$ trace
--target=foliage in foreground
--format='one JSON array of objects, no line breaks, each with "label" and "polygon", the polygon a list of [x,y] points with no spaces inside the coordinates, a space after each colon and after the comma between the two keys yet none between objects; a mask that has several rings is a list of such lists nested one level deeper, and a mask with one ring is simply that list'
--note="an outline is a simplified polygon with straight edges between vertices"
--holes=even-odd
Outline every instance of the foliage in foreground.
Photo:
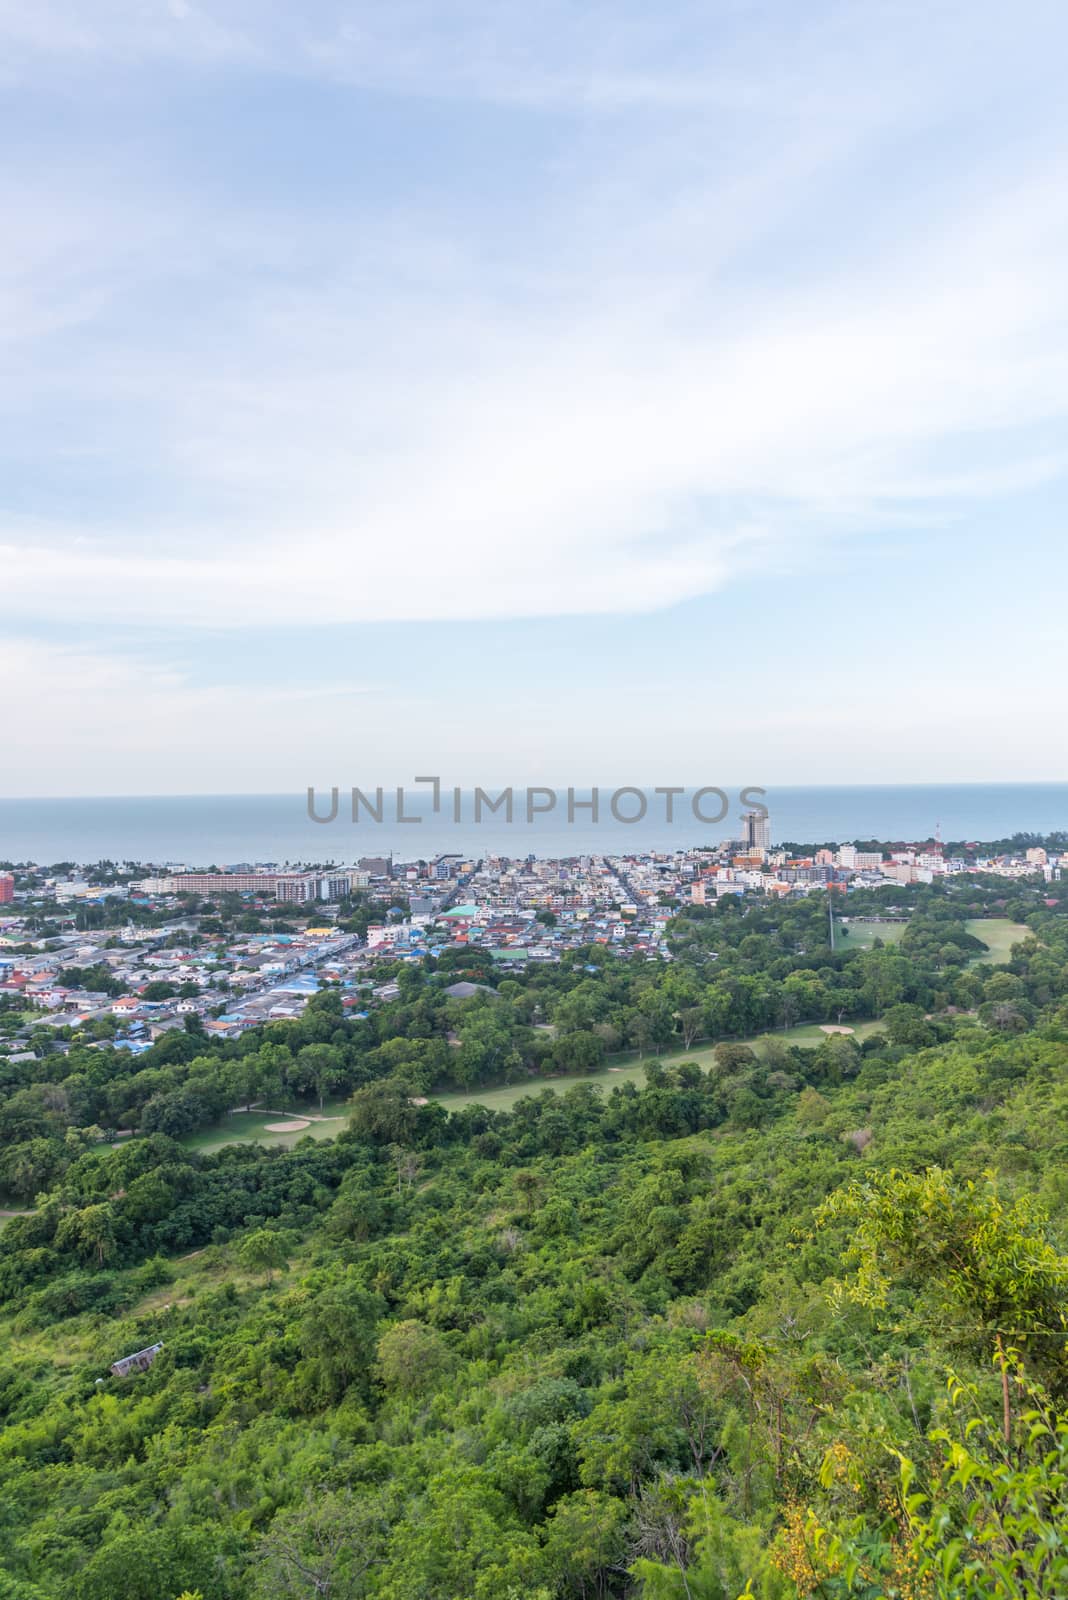
[{"label": "foliage in foreground", "polygon": [[[912,1013],[898,1016],[901,1040],[753,1052],[727,1045],[710,1070],[652,1063],[645,1089],[543,1091],[504,1115],[473,1108],[447,1120],[388,1076],[359,1090],[353,1130],[335,1142],[199,1156],[159,1133],[108,1152],[78,1151],[33,1210],[0,1233],[0,1600],[314,1600],[734,1600],[745,1591],[764,1600],[967,1600],[1063,1596],[1066,1584],[1066,1336],[1065,1019],[1058,1009],[1064,952],[1048,932],[1043,957],[1024,956],[1041,1016],[1021,1031],[967,1018],[933,1038]],[[147,1373],[117,1381],[108,1363],[160,1339],[165,1347]]]}]

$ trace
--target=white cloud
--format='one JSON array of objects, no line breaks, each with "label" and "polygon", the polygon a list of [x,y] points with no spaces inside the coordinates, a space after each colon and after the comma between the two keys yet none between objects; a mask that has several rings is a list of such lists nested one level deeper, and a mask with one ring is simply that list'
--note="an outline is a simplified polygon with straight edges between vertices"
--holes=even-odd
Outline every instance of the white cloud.
[{"label": "white cloud", "polygon": [[[804,560],[822,539],[879,527],[921,498],[953,510],[999,486],[1034,484],[1064,471],[1064,455],[1036,445],[1029,429],[1064,424],[1064,243],[1049,227],[1068,189],[1059,173],[1024,206],[1003,204],[986,230],[958,220],[890,268],[866,269],[794,297],[686,290],[668,307],[642,283],[615,285],[605,304],[592,308],[584,294],[527,327],[468,311],[441,330],[436,303],[383,305],[384,338],[346,321],[347,294],[258,306],[235,344],[245,375],[210,369],[205,351],[167,351],[146,369],[135,356],[105,397],[119,448],[125,428],[132,451],[199,502],[193,509],[94,515],[80,528],[10,520],[1,532],[7,602],[15,611],[119,618],[128,613],[214,624],[534,615],[654,609],[711,590],[765,558]],[[74,374],[89,406],[95,378]],[[952,471],[938,463],[939,446],[956,452]],[[968,273],[977,254],[985,261],[980,282]]]},{"label": "white cloud", "polygon": [[281,777],[297,788],[346,727],[360,726],[377,691],[370,685],[336,683],[327,688],[286,684],[283,667],[270,684],[199,684],[152,653],[126,654],[80,645],[13,637],[0,640],[0,724],[4,731],[3,793],[8,796],[59,793],[200,792],[207,784],[230,792],[276,785]]},{"label": "white cloud", "polygon": [[[308,207],[204,191],[141,156],[90,151],[6,184],[14,245],[0,264],[0,336],[10,361],[0,468],[12,490],[0,515],[4,602],[10,616],[158,620],[189,625],[530,616],[651,610],[718,589],[742,573],[816,560],[825,541],[868,534],[918,512],[945,526],[975,498],[1056,479],[1066,463],[1049,441],[1068,411],[1068,178],[1037,99],[1028,136],[1004,154],[967,141],[1008,71],[1037,74],[995,6],[821,8],[802,27],[772,8],[747,23],[727,7],[716,24],[685,4],[660,16],[577,7],[392,6],[284,8],[251,4],[0,3],[0,35],[22,63],[95,59],[327,77],[401,93],[533,106],[549,122],[561,106],[582,107],[566,149],[511,163],[530,212],[479,210],[433,200],[412,170],[397,171],[398,192],[339,214],[328,185]],[[896,140],[920,139],[925,165],[906,183]],[[1032,13],[1057,33],[1057,11],[1036,4]]]},{"label": "white cloud", "polygon": [[757,634],[746,657],[747,695],[733,689],[732,665],[710,646],[707,673],[672,680],[665,662],[619,663],[615,694],[605,697],[603,679],[542,683],[527,674],[498,684],[492,672],[439,698],[433,681],[414,691],[391,681],[392,658],[384,658],[381,684],[339,683],[325,690],[291,685],[286,676],[295,664],[280,650],[275,667],[255,683],[201,685],[154,653],[131,654],[31,639],[0,642],[0,725],[4,730],[4,770],[0,786],[5,796],[288,792],[298,801],[307,788],[412,784],[417,774],[436,773],[448,785],[590,785],[868,783],[1035,781],[1068,777],[1047,737],[1068,663],[1064,635],[1036,633],[1027,643],[1036,668],[1031,696],[1023,702],[999,652],[968,649],[967,628],[947,652],[961,665],[938,670],[935,688],[929,658],[902,650],[882,667],[873,658],[864,671],[814,635],[812,657],[784,673],[763,657],[768,642]]}]

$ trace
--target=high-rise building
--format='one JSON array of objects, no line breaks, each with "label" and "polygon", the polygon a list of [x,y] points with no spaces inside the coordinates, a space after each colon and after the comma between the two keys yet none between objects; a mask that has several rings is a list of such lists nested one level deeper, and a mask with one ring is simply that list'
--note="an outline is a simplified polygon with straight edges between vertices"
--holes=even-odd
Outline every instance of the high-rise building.
[{"label": "high-rise building", "polygon": [[743,814],[744,834],[744,842],[748,851],[767,851],[770,847],[770,820],[766,811],[751,811]]},{"label": "high-rise building", "polygon": [[349,895],[352,887],[351,874],[347,872],[329,872],[323,874],[318,881],[318,894],[321,901],[338,901]]},{"label": "high-rise building", "polygon": [[14,876],[9,873],[0,873],[0,904],[12,903],[14,897]]},{"label": "high-rise building", "polygon": [[377,856],[375,857],[362,857],[357,864],[360,870],[366,872],[372,877],[390,877],[392,873],[392,858]]},{"label": "high-rise building", "polygon": [[293,874],[291,875],[279,875],[274,880],[274,889],[277,900],[286,903],[305,903],[314,899],[317,891],[317,879],[311,875]]}]

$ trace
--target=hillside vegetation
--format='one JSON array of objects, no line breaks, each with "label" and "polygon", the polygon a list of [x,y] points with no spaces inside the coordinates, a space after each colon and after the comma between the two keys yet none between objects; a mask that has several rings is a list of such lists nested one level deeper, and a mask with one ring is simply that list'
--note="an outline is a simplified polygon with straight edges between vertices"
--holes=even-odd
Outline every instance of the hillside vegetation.
[{"label": "hillside vegetation", "polygon": [[[60,1098],[38,1073],[7,1089],[4,1156],[9,1182],[27,1160],[39,1165],[18,1191],[32,1208],[0,1233],[0,1597],[4,1600],[260,1600],[325,1596],[335,1600],[689,1600],[1064,1596],[1068,1591],[1068,1259],[1068,922],[1035,894],[1010,908],[1032,930],[1007,967],[978,962],[963,921],[989,907],[925,899],[896,947],[831,954],[817,943],[818,904],[678,919],[670,968],[617,970],[597,957],[457,1006],[441,1002],[429,969],[367,1026],[343,1023],[327,993],[291,1031],[180,1061],[77,1059]],[[114,1149],[91,1143],[70,1111],[74,1094],[137,1098],[136,1078],[156,1073],[146,1105],[316,1045],[334,1050],[353,1092],[350,1126],[337,1139],[199,1153],[159,1126]],[[709,1060],[660,1062],[648,1040],[645,1082],[539,1086],[507,1112],[417,1104],[441,1022],[460,1033],[458,1050],[520,1047],[537,1016],[556,1024],[545,1059],[561,1069],[560,1040],[622,1027],[629,1007],[677,1045],[683,1025],[720,1040]],[[744,1009],[783,1005],[786,1025],[838,1011],[884,1018],[882,1032],[754,1051],[726,1037]],[[162,1341],[149,1371],[116,1379],[109,1363]]]}]

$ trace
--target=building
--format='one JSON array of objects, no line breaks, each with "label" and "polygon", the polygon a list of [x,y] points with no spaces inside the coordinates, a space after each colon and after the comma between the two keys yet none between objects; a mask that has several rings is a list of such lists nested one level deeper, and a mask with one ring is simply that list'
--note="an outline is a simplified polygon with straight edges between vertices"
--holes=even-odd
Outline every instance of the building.
[{"label": "building", "polygon": [[318,899],[331,900],[340,899],[350,892],[351,876],[348,872],[334,871],[324,874],[268,871],[264,870],[221,873],[178,873],[164,877],[153,877],[136,881],[130,886],[134,891],[149,894],[171,894],[190,893],[208,896],[215,896],[228,893],[270,895],[285,903],[305,903]]},{"label": "building", "polygon": [[374,857],[362,857],[357,864],[359,871],[366,873],[371,877],[390,877],[392,873],[392,858],[376,856]]},{"label": "building", "polygon": [[367,949],[373,949],[408,941],[411,934],[411,925],[405,921],[387,924],[371,924],[367,930]]},{"label": "building", "polygon": [[323,875],[318,881],[318,897],[324,901],[335,901],[345,898],[351,891],[351,877],[350,873],[332,872]]},{"label": "building", "polygon": [[88,882],[81,880],[57,883],[54,891],[57,904],[68,903],[73,900],[86,898],[93,892]]},{"label": "building", "polygon": [[744,833],[743,838],[747,853],[758,852],[767,852],[770,848],[770,820],[768,814],[762,811],[751,811],[743,814]]},{"label": "building", "polygon": [[111,1373],[117,1377],[125,1377],[131,1374],[146,1371],[153,1363],[157,1355],[163,1348],[162,1341],[119,1360],[109,1366]]},{"label": "building", "polygon": [[0,904],[12,903],[14,897],[14,887],[15,881],[12,873],[0,873]]},{"label": "building", "polygon": [[285,903],[306,903],[316,898],[317,879],[296,875],[290,877],[278,878],[275,882],[275,893],[278,900]]},{"label": "building", "polygon": [[279,875],[275,873],[177,873],[169,876],[137,880],[130,885],[135,890],[151,893],[191,893],[209,895],[228,893],[275,893]]}]

